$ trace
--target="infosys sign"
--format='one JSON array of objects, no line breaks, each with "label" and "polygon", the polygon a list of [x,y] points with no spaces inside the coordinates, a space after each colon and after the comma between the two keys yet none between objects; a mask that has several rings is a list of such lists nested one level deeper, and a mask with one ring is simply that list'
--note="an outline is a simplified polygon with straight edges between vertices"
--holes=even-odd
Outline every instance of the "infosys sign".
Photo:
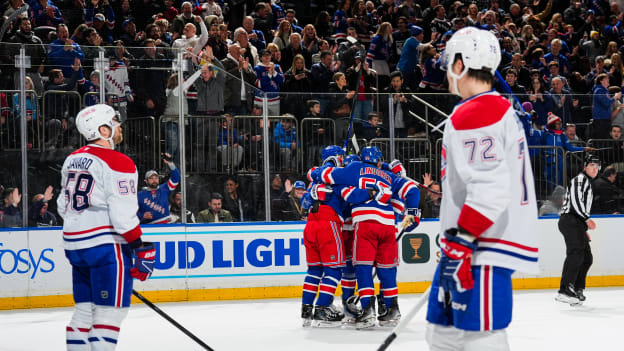
[{"label": "infosys sign", "polygon": [[53,272],[55,265],[53,258],[54,248],[46,248],[39,250],[33,250],[26,248],[16,248],[0,243],[0,274],[5,275],[26,275],[31,279],[35,279],[38,274],[42,274]]}]

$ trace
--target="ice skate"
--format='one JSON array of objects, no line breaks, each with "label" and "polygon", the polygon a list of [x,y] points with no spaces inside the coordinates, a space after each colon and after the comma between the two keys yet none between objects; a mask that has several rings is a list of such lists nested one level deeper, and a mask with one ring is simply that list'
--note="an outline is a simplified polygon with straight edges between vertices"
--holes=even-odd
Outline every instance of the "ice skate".
[{"label": "ice skate", "polygon": [[558,294],[555,298],[555,300],[563,303],[567,303],[571,305],[572,306],[578,306],[582,304],[581,300],[579,298],[574,290],[572,286],[568,286],[567,288],[563,290],[559,290]]},{"label": "ice skate", "polygon": [[385,309],[385,314],[379,314],[378,319],[380,326],[384,326],[393,327],[397,325],[401,317],[401,315],[398,304],[398,297],[393,297],[391,306]]},{"label": "ice skate", "polygon": [[577,291],[576,289],[576,294],[578,298],[581,302],[584,302],[586,299],[585,295],[583,293],[583,289],[578,289]]},{"label": "ice skate", "polygon": [[307,327],[311,326],[312,322],[313,312],[313,305],[307,304],[302,304],[301,315],[301,317],[303,321],[303,327]]},{"label": "ice skate", "polygon": [[344,317],[344,314],[337,309],[332,303],[328,306],[315,306],[314,310],[312,326],[317,327],[336,327],[341,325]]},{"label": "ice skate", "polygon": [[368,329],[374,327],[376,323],[375,318],[376,317],[375,312],[375,299],[371,298],[368,306],[362,310],[356,319],[356,329],[360,330],[363,329]]},{"label": "ice skate", "polygon": [[356,321],[356,317],[361,313],[361,309],[359,305],[359,296],[353,295],[347,299],[342,301],[345,318],[344,317],[343,323],[350,325],[354,325]]},{"label": "ice skate", "polygon": [[378,316],[380,316],[386,313],[387,309],[386,307],[384,298],[382,293],[381,292],[377,295],[376,296],[378,305],[377,312]]}]

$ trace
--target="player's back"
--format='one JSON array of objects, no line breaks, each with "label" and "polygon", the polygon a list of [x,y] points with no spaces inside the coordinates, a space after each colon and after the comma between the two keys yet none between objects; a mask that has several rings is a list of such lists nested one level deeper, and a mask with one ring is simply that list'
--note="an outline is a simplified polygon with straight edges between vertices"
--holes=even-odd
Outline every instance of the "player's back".
[{"label": "player's back", "polygon": [[469,99],[456,107],[445,130],[442,153],[443,167],[441,171],[444,194],[442,200],[440,218],[442,230],[460,226],[479,237],[479,249],[472,260],[475,265],[495,265],[528,272],[537,272],[537,209],[533,177],[525,134],[509,102],[496,93],[487,93]]},{"label": "player's back", "polygon": [[64,220],[63,233],[64,245],[66,249],[71,250],[88,248],[107,243],[127,243],[121,234],[134,230],[138,230],[138,219],[136,215],[138,205],[136,196],[137,174],[136,167],[133,161],[123,154],[113,150],[91,144],[77,150],[66,158],[62,168],[62,186],[65,193],[57,199],[58,211]]}]

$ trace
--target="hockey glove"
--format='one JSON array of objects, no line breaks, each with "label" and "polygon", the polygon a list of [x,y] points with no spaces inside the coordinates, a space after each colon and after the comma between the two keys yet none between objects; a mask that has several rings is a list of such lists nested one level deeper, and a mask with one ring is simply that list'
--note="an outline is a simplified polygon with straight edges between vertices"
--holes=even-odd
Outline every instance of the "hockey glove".
[{"label": "hockey glove", "polygon": [[405,232],[410,232],[414,230],[419,224],[420,222],[420,209],[416,208],[408,208],[407,213],[403,220],[401,224],[402,228],[404,228]]},{"label": "hockey glove", "polygon": [[378,183],[375,184],[376,189],[372,189],[377,192],[375,193],[374,198],[377,202],[384,204],[388,204],[390,201],[392,196],[392,192],[390,188],[389,187],[385,187],[381,185]]},{"label": "hockey glove", "polygon": [[330,185],[322,184],[316,184],[311,187],[310,192],[312,199],[322,201],[328,201],[333,191]]},{"label": "hockey glove", "polygon": [[402,178],[406,178],[406,170],[402,163],[399,160],[395,159],[389,165],[390,170],[396,175]]},{"label": "hockey glove", "polygon": [[472,235],[464,232],[460,232],[455,228],[447,230],[441,240],[442,257],[441,257],[439,270],[440,278],[440,286],[446,291],[464,292],[473,288],[474,282],[471,270],[471,261],[473,253],[477,248],[476,241]]},{"label": "hockey glove", "polygon": [[147,280],[151,275],[153,271],[155,259],[155,248],[152,242],[143,242],[143,246],[134,250],[135,259],[134,260],[134,264],[130,271],[131,276],[142,281]]}]

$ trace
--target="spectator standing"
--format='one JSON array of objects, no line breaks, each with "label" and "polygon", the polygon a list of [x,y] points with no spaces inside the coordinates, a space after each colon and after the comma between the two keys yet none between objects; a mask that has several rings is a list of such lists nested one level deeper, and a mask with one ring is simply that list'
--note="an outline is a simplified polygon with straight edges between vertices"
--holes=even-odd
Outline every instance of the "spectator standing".
[{"label": "spectator standing", "polygon": [[101,38],[105,46],[109,46],[113,44],[114,40],[111,28],[109,28],[109,22],[106,18],[104,14],[98,13],[94,15],[92,24],[91,28],[95,29]]},{"label": "spectator standing", "polygon": [[128,67],[126,63],[123,59],[118,59],[113,57],[109,59],[109,69],[105,73],[105,88],[107,93],[112,94],[113,98],[113,103],[118,103],[120,116],[120,122],[126,121],[128,115],[127,112],[127,105],[134,102],[134,98],[132,90],[130,86],[130,82],[128,74]]},{"label": "spectator standing", "polygon": [[193,7],[191,2],[186,1],[182,3],[181,10],[181,14],[175,17],[172,24],[172,38],[174,41],[182,36],[187,34],[185,31],[187,24],[192,24],[195,28],[193,35],[196,33],[203,34],[208,34],[205,25],[201,29],[200,24],[196,19],[199,17],[202,24],[203,22],[199,16],[193,16]]},{"label": "spectator standing", "polygon": [[286,48],[290,45],[289,41],[290,37],[293,32],[290,22],[286,21],[282,21],[279,25],[272,42],[277,45],[280,51]]},{"label": "spectator standing", "polygon": [[142,224],[158,224],[167,223],[170,217],[169,208],[169,197],[172,191],[176,189],[180,180],[180,175],[179,171],[175,165],[171,160],[171,155],[164,153],[163,162],[170,168],[171,176],[167,182],[159,186],[159,173],[155,170],[150,170],[145,173],[145,182],[147,189],[139,191],[137,195],[138,201],[138,207],[137,216]]},{"label": "spectator standing", "polygon": [[299,33],[292,33],[289,38],[289,45],[285,48],[281,50],[281,66],[287,69],[291,68],[295,56],[300,55],[304,58],[305,68],[309,69],[311,66],[311,55],[309,51],[302,45],[301,36]]},{"label": "spectator standing", "polygon": [[[182,205],[182,194],[177,190],[170,198],[170,206],[169,210],[170,214],[170,218],[168,223],[181,223],[182,215],[181,217]],[[187,223],[196,223],[195,217],[191,210],[186,209],[186,219]]]},{"label": "spectator standing", "polygon": [[532,78],[531,85],[528,90],[528,100],[532,103],[533,109],[537,112],[537,116],[536,123],[543,126],[547,124],[548,112],[552,110],[553,103],[552,98],[549,92],[545,90],[543,82],[538,78]]},{"label": "spectator standing", "polygon": [[157,118],[164,113],[167,103],[166,85],[167,83],[167,71],[149,68],[162,68],[167,67],[168,62],[163,54],[159,53],[156,47],[156,42],[151,38],[145,40],[144,47],[144,53],[139,60],[139,66],[144,69],[139,71],[137,77],[140,84],[136,84],[136,90],[137,102],[146,116],[153,116]]},{"label": "spectator standing", "polygon": [[267,44],[264,36],[263,32],[254,28],[254,19],[250,16],[246,16],[241,23],[243,27],[247,33],[249,42],[258,50],[256,51],[261,51],[265,49]]},{"label": "spectator standing", "polygon": [[249,197],[245,196],[240,191],[240,185],[236,177],[228,177],[225,182],[225,194],[222,203],[223,208],[231,213],[234,222],[243,222],[252,221],[255,217],[255,211],[251,201],[249,201]]},{"label": "spectator standing", "polygon": [[224,109],[224,99],[225,75],[224,68],[221,62],[215,58],[208,46],[204,52],[204,58],[208,63],[203,65],[200,70],[201,77],[196,73],[187,80],[192,81],[197,91],[197,113],[204,115],[213,116],[221,115]]},{"label": "spectator standing", "polygon": [[565,125],[564,132],[569,141],[578,142],[582,142],[582,139],[578,137],[577,133],[576,132],[576,125],[571,123],[569,123]]},{"label": "spectator standing", "polygon": [[338,72],[333,75],[333,83],[330,84],[329,91],[330,100],[329,101],[328,111],[333,118],[349,117],[351,113],[352,100],[355,94],[354,90],[349,91],[347,85],[347,81],[344,73]]},{"label": "spectator standing", "polygon": [[250,43],[248,35],[244,28],[237,28],[234,32],[233,39],[234,43],[236,43],[241,47],[240,53],[245,59],[249,59],[250,64],[253,67],[259,63],[260,59],[258,53],[262,52]]},{"label": "spectator standing", "polygon": [[422,74],[418,65],[420,56],[419,47],[421,44],[424,37],[424,33],[422,28],[418,26],[414,26],[409,29],[410,31],[411,37],[406,40],[402,48],[397,68],[402,74],[410,88],[414,90],[417,88],[422,78]]},{"label": "spectator standing", "polygon": [[357,94],[353,114],[353,118],[362,121],[366,120],[373,107],[372,104],[373,96],[372,94],[376,92],[376,76],[369,68],[368,62],[362,59],[360,52],[356,52],[355,59],[353,66],[347,68],[345,76],[348,84],[349,91],[357,91]]},{"label": "spectator standing", "polygon": [[[44,66],[47,60],[47,53],[41,39],[35,35],[32,31],[31,21],[26,17],[22,17],[18,19],[18,29],[13,37],[8,40],[13,44],[24,44],[25,48],[25,55],[30,57],[30,68],[26,68],[26,75],[31,78],[34,85],[34,89],[40,96],[43,92],[43,85],[40,73],[44,72]],[[19,53],[20,45],[8,45],[7,55],[10,63],[14,64],[15,58]],[[19,80],[19,70],[15,68],[13,76],[14,87],[18,88]]]},{"label": "spectator standing", "polygon": [[243,147],[238,143],[239,139],[238,131],[232,126],[232,116],[229,114],[225,114],[225,119],[220,125],[217,138],[217,151],[221,153],[222,166],[227,169],[227,174],[232,169],[237,169],[243,157]]},{"label": "spectator standing", "polygon": [[311,68],[311,75],[313,91],[319,93],[316,99],[320,102],[321,110],[321,115],[326,116],[330,115],[332,110],[328,108],[330,98],[328,94],[330,85],[333,79],[334,70],[332,66],[332,52],[324,49],[320,54],[320,62],[313,64]]},{"label": "spectator standing", "polygon": [[284,76],[280,65],[271,62],[271,52],[266,49],[262,52],[260,64],[254,67],[254,70],[256,74],[256,87],[260,90],[256,90],[254,101],[257,104],[262,104],[263,95],[266,96],[269,116],[280,116],[280,95],[281,87],[284,81]]},{"label": "spectator standing", "polygon": [[[310,71],[306,67],[306,60],[303,55],[297,54],[293,59],[292,67],[285,73],[285,81],[281,91],[288,93],[296,93],[294,94],[286,94],[283,102],[284,110],[293,113],[299,121],[306,113],[306,102],[309,98],[309,94],[312,88],[311,75]],[[294,35],[299,35],[295,33]]]},{"label": "spectator standing", "polygon": [[[306,143],[305,148],[306,163],[305,168],[309,169],[317,165],[321,164],[322,160],[321,156],[322,150],[326,145],[336,144],[335,143],[332,137],[332,129],[330,123],[329,128],[327,124],[320,121],[309,121],[308,128],[302,130],[303,136]],[[321,118],[320,111],[320,102],[317,100],[308,100],[306,104],[308,111],[304,118]]]},{"label": "spectator standing", "polygon": [[565,198],[566,192],[565,188],[559,185],[557,185],[554,189],[548,200],[544,201],[544,203],[540,206],[538,214],[540,216],[550,215],[555,216],[559,214]]},{"label": "spectator standing", "polygon": [[199,223],[214,223],[229,222],[233,222],[233,218],[230,212],[226,210],[222,209],[222,204],[223,196],[218,193],[212,193],[211,198],[209,204],[209,208],[201,211],[200,211],[196,221]]},{"label": "spectator standing", "polygon": [[590,181],[595,178],[600,168],[600,160],[593,155],[587,155],[584,164],[584,170],[572,179],[566,193],[564,204],[561,210],[558,227],[564,238],[566,247],[566,257],[564,262],[559,292],[555,300],[572,305],[579,305],[586,299],[583,293],[587,273],[593,261],[588,230],[593,230],[597,227],[595,223],[590,217],[590,211],[593,200],[593,190]]},{"label": "spectator standing", "polygon": [[[565,125],[573,121],[574,102],[568,90],[564,88],[564,82],[561,76],[552,78],[551,83],[551,87],[550,92],[553,102],[552,113],[562,117],[562,123]],[[576,104],[578,105],[578,100]]]},{"label": "spectator standing", "polygon": [[440,185],[437,181],[432,181],[428,188],[436,192],[436,193],[426,191],[422,191],[421,194],[425,194],[426,198],[425,200],[420,202],[423,204],[422,209],[422,218],[439,218],[440,212],[441,199],[440,192]]},{"label": "spectator standing", "polygon": [[69,38],[69,32],[67,27],[64,23],[57,26],[57,39],[52,42],[48,47],[49,51],[48,56],[50,66],[54,69],[60,69],[65,76],[71,77],[73,72],[72,67],[76,58],[81,61],[84,60],[85,56],[79,44]]},{"label": "spectator standing", "polygon": [[507,68],[505,75],[505,80],[511,91],[519,100],[521,102],[528,101],[528,97],[526,88],[522,85],[518,84],[517,80],[518,74],[515,68]]},{"label": "spectator standing", "polygon": [[620,99],[622,95],[621,92],[615,93],[612,98],[608,92],[609,78],[607,74],[600,73],[596,78],[594,86],[592,90],[593,96],[593,121],[591,125],[591,137],[595,139],[607,139],[611,128],[611,118],[613,109],[613,105],[615,101]]},{"label": "spectator standing", "polygon": [[403,74],[399,71],[394,71],[391,75],[391,85],[383,91],[388,95],[382,95],[381,104],[383,113],[388,113],[389,115],[388,97],[392,97],[393,101],[392,106],[394,113],[394,118],[395,138],[404,138],[408,137],[409,131],[411,129],[416,132],[416,126],[409,112],[411,105],[408,98],[411,91],[404,83]]},{"label": "spectator standing", "polygon": [[211,47],[214,55],[218,60],[222,60],[226,58],[228,53],[228,44],[223,40],[219,31],[219,26],[217,23],[213,22],[210,26],[208,33],[209,33],[208,40],[206,45]]},{"label": "spectator standing", "polygon": [[249,58],[246,58],[241,55],[241,49],[239,43],[234,43],[228,47],[229,52],[226,57],[221,62],[225,71],[229,73],[226,77],[224,93],[224,97],[225,111],[234,115],[246,115],[251,109],[251,105],[253,102],[253,90],[252,86],[255,82],[256,76]]},{"label": "spectator standing", "polygon": [[2,196],[3,201],[0,205],[0,227],[22,227],[22,215],[20,210],[19,205],[22,196],[19,192],[19,188],[8,188],[3,191]]},{"label": "spectator standing", "polygon": [[390,80],[390,68],[388,62],[390,62],[393,41],[392,36],[392,25],[388,22],[384,22],[379,27],[369,46],[368,52],[365,60],[368,62],[370,67],[377,72],[380,86],[387,86]]},{"label": "spectator standing", "polygon": [[[194,63],[198,63],[198,55],[208,40],[208,31],[201,17],[197,16],[193,16],[193,21],[198,24],[202,31],[200,36],[195,35],[197,32],[195,24],[189,23],[185,24],[183,30],[184,35],[175,39],[172,45],[172,49],[179,49],[189,51],[184,53],[184,58],[191,59]],[[192,47],[192,51],[188,49]]]},{"label": "spectator standing", "polygon": [[263,33],[266,43],[272,42],[273,38],[272,32],[273,28],[273,17],[271,13],[267,11],[266,3],[262,2],[258,2],[255,6],[255,10],[253,15],[255,28]]},{"label": "spectator standing", "polygon": [[39,227],[44,226],[57,226],[57,219],[55,215],[51,213],[48,209],[48,202],[52,199],[53,195],[53,188],[50,184],[45,190],[44,194],[38,194],[33,197],[33,202],[29,209],[29,226],[33,227],[35,226]]}]

